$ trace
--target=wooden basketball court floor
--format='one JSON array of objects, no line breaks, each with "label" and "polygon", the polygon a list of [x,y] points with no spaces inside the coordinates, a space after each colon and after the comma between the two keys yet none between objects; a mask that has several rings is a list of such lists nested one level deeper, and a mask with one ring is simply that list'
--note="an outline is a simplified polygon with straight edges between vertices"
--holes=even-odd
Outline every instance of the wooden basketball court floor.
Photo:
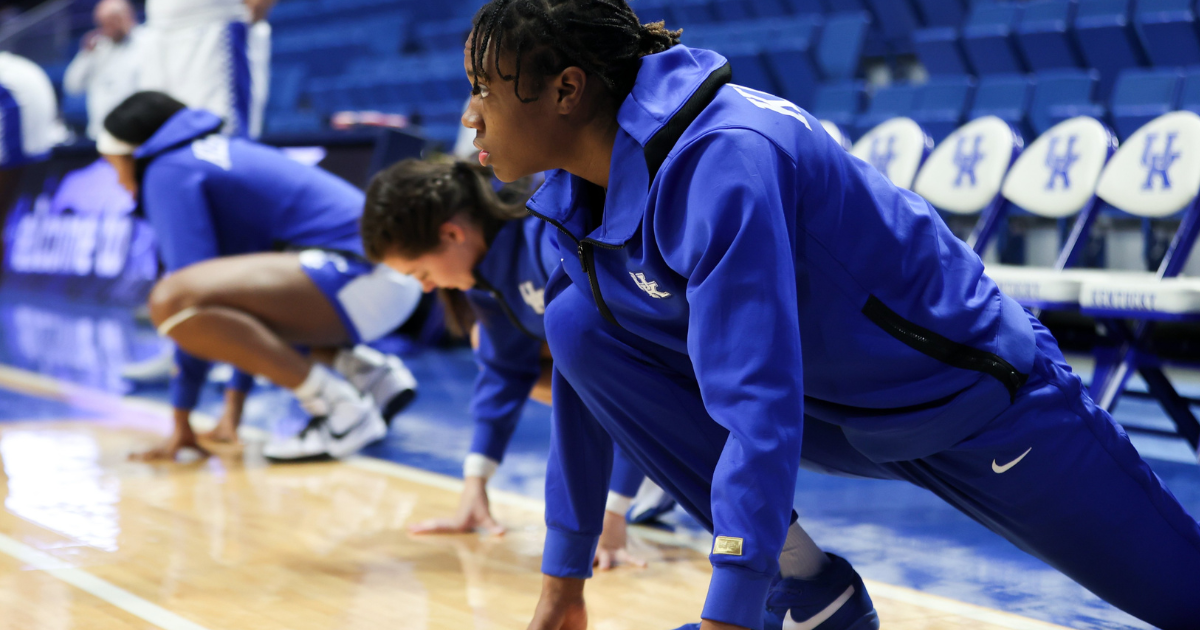
[{"label": "wooden basketball court floor", "polygon": [[[0,366],[0,499],[0,630],[133,629],[195,630],[242,629],[523,629],[538,597],[542,502],[532,496],[494,491],[493,508],[510,530],[505,536],[410,536],[404,527],[412,521],[453,511],[460,482],[452,477],[369,457],[320,464],[268,465],[255,455],[253,445],[188,464],[149,465],[126,462],[127,452],[150,446],[168,430],[168,409],[164,403],[109,394],[19,369]],[[591,627],[600,630],[670,629],[697,619],[709,577],[704,538],[635,527],[634,548],[650,561],[646,569],[624,567],[595,576],[588,587]],[[870,579],[867,583],[885,628],[897,630],[935,629],[1034,630],[1061,626]]]}]

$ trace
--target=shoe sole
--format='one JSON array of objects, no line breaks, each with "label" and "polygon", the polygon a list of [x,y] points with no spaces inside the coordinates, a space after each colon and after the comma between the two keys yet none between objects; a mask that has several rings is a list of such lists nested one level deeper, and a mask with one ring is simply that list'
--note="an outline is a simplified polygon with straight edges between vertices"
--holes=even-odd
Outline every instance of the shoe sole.
[{"label": "shoe sole", "polygon": [[382,411],[382,415],[389,428],[394,417],[413,402],[416,396],[416,389],[407,389],[393,396],[384,407]]},{"label": "shoe sole", "polygon": [[336,459],[327,453],[320,453],[322,454],[311,455],[294,458],[281,458],[269,456],[264,454],[264,458],[272,463],[283,464],[288,464],[292,463],[296,464],[334,461]]}]

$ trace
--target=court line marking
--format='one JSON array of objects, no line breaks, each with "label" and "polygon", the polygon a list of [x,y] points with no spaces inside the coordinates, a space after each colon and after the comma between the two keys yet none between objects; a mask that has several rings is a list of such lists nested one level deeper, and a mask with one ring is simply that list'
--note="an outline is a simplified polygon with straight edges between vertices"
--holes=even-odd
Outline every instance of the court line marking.
[{"label": "court line marking", "polygon": [[85,571],[71,566],[60,560],[17,541],[6,535],[0,533],[0,551],[23,563],[45,572],[124,611],[164,630],[209,630],[204,627]]},{"label": "court line marking", "polygon": [[[885,598],[993,625],[1010,630],[1070,630],[1065,627],[900,586],[864,579],[869,592]],[[72,394],[79,393],[109,398],[120,404],[158,413],[172,413],[169,404],[133,396],[119,396],[100,390],[68,383],[55,378],[0,364],[0,385],[41,396],[69,400]],[[345,465],[448,491],[461,492],[463,483],[461,479],[373,457],[355,456],[341,461]],[[658,544],[691,549],[707,556],[711,542],[707,537],[688,538],[653,528],[632,526],[637,536]],[[504,490],[489,490],[489,500],[496,504],[544,513],[544,501]],[[191,625],[185,626],[159,626],[169,630],[207,630],[78,569],[66,569],[82,574],[134,599]],[[45,555],[0,534],[0,550],[13,555],[4,548],[4,541],[23,547],[32,553]],[[49,556],[44,556],[54,563],[60,562]]]}]

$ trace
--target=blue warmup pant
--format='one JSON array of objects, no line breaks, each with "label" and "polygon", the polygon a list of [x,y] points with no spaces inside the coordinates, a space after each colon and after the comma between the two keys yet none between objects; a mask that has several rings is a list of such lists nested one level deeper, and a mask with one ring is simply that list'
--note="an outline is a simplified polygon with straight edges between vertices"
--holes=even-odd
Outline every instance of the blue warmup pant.
[{"label": "blue warmup pant", "polygon": [[[1011,406],[961,443],[919,460],[875,463],[854,448],[837,425],[806,417],[802,454],[806,466],[822,471],[876,478],[904,480],[930,490],[967,515],[1068,576],[1112,604],[1149,623],[1168,630],[1197,628],[1200,616],[1200,527],[1136,452],[1122,429],[1088,397],[1079,378],[1070,372],[1051,334],[1034,320],[1039,350],[1032,373]],[[555,419],[578,417],[580,421],[557,427],[552,460],[565,440],[584,439],[600,444],[592,435],[604,428],[649,477],[673,495],[686,510],[711,531],[714,505],[720,510],[721,497],[712,495],[711,481],[728,433],[706,414],[688,358],[611,325],[594,309],[572,308],[573,319],[555,322],[556,330],[548,332],[556,362]],[[587,461],[552,461],[563,473],[565,487],[547,482],[548,506],[559,492],[595,492],[582,486],[585,467],[603,465],[608,456],[599,453]],[[568,289],[559,298],[582,299]]]}]

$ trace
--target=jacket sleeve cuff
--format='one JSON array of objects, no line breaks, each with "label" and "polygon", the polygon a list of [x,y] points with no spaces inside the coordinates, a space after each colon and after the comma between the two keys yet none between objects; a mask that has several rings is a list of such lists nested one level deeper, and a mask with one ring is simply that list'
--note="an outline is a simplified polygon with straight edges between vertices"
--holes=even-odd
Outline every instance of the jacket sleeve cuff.
[{"label": "jacket sleeve cuff", "polygon": [[739,567],[724,565],[714,565],[708,593],[701,618],[753,629],[762,628],[765,605],[772,578]]},{"label": "jacket sleeve cuff", "polygon": [[586,579],[592,577],[592,567],[599,536],[564,531],[548,527],[544,548],[542,567],[542,574],[558,577]]}]

